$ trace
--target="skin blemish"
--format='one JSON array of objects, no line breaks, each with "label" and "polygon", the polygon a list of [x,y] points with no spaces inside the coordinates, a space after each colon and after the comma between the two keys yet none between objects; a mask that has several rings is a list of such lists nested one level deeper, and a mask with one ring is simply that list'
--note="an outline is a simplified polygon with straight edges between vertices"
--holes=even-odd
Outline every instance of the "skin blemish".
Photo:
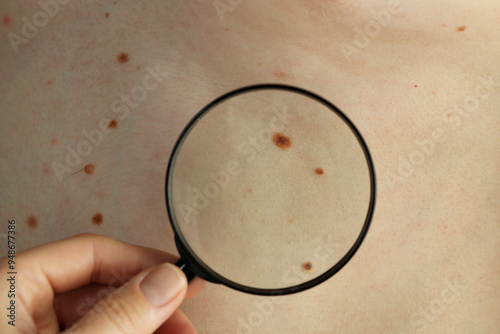
[{"label": "skin blemish", "polygon": [[30,215],[26,221],[27,224],[30,229],[35,229],[37,227],[38,223],[36,217],[35,218],[32,214],[31,217]]},{"label": "skin blemish", "polygon": [[225,31],[228,31],[230,29],[226,28],[225,27]]},{"label": "skin blemish", "polygon": [[324,171],[322,168],[316,168],[315,171],[316,174],[321,175],[325,172]]},{"label": "skin blemish", "polygon": [[291,147],[292,143],[289,137],[286,136],[282,133],[275,133],[272,138],[272,140],[277,147],[283,150],[287,149]]},{"label": "skin blemish", "polygon": [[312,266],[311,262],[306,262],[302,264],[302,268],[307,271],[311,271],[312,270]]},{"label": "skin blemish", "polygon": [[415,85],[413,86],[416,88],[419,86]]},{"label": "skin blemish", "polygon": [[3,23],[4,27],[8,27],[12,19],[7,15],[4,15],[3,19]]},{"label": "skin blemish", "polygon": [[276,79],[283,79],[289,76],[284,72],[278,71],[276,72],[273,73],[273,74]]},{"label": "skin blemish", "polygon": [[464,25],[463,26],[457,27],[457,32],[461,32],[465,31],[467,27]]},{"label": "skin blemish", "polygon": [[127,53],[123,52],[121,52],[117,57],[118,62],[123,63],[127,63],[129,60],[129,55]]},{"label": "skin blemish", "polygon": [[115,129],[117,127],[117,123],[116,120],[111,120],[109,124],[108,123],[108,128],[111,129]]},{"label": "skin blemish", "polygon": [[43,171],[43,173],[48,174],[49,172],[49,168],[44,168]]},{"label": "skin blemish", "polygon": [[96,214],[92,217],[92,224],[98,226],[102,224],[103,220],[102,214],[98,213]]},{"label": "skin blemish", "polygon": [[109,12],[106,12],[105,15],[106,18],[110,17],[109,16]]},{"label": "skin blemish", "polygon": [[288,223],[293,223],[293,219],[288,219]]},{"label": "skin blemish", "polygon": [[47,85],[51,85],[53,82],[53,80],[49,80],[46,82]]},{"label": "skin blemish", "polygon": [[436,95],[436,92],[434,91],[431,92],[432,95]]},{"label": "skin blemish", "polygon": [[93,164],[89,164],[84,167],[84,169],[85,173],[90,175],[93,174],[94,170],[95,170],[95,166]]},{"label": "skin blemish", "polygon": [[142,68],[140,66],[136,66],[136,70],[140,70]]},{"label": "skin blemish", "polygon": [[56,145],[58,141],[56,137],[53,137],[51,141],[52,146],[53,145]]},{"label": "skin blemish", "polygon": [[252,193],[254,191],[252,189],[248,189],[248,193]]}]

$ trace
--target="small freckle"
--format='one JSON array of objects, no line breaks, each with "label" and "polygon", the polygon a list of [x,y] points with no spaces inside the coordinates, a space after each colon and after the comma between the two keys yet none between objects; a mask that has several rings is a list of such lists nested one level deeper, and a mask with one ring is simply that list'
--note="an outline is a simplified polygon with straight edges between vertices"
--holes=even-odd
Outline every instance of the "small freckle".
[{"label": "small freckle", "polygon": [[49,169],[48,168],[44,168],[43,171],[43,173],[48,174],[49,173]]},{"label": "small freckle", "polygon": [[386,133],[390,133],[391,132],[387,129],[386,128]]},{"label": "small freckle", "polygon": [[31,229],[35,229],[37,227],[38,223],[36,217],[35,218],[32,214],[31,216],[29,216],[26,222],[29,228]]},{"label": "small freckle", "polygon": [[106,12],[105,15],[106,18],[110,17],[109,16],[109,12]]},{"label": "small freckle", "polygon": [[9,26],[10,22],[11,22],[11,18],[7,15],[4,15],[3,19],[3,23],[5,27]]},{"label": "small freckle", "polygon": [[324,173],[323,169],[321,168],[316,168],[315,171],[316,174],[321,175]]},{"label": "small freckle", "polygon": [[98,213],[96,214],[92,217],[92,224],[97,226],[102,224],[103,219],[102,214]]},{"label": "small freckle", "polygon": [[125,63],[129,61],[129,55],[127,53],[123,52],[121,53],[117,56],[117,58],[118,62],[123,63]]},{"label": "small freckle", "polygon": [[312,268],[312,266],[311,262],[306,262],[302,264],[303,269],[307,271],[310,271]]},{"label": "small freckle", "polygon": [[95,170],[95,166],[93,164],[89,164],[84,167],[85,173],[90,175],[93,174],[94,170]]},{"label": "small freckle", "polygon": [[108,123],[108,128],[111,129],[115,129],[117,127],[117,123],[116,120],[111,120],[109,124]]},{"label": "small freckle", "polygon": [[53,80],[49,80],[46,82],[47,85],[51,85],[53,82]]},{"label": "small freckle", "polygon": [[452,113],[449,113],[448,112],[447,117],[451,117]]},{"label": "small freckle", "polygon": [[461,27],[457,27],[457,32],[461,32],[465,31],[467,27],[465,26],[459,26]]},{"label": "small freckle", "polygon": [[252,193],[254,191],[252,189],[248,189],[248,193]]},{"label": "small freckle", "polygon": [[156,152],[154,156],[157,158],[161,157],[160,156],[160,154],[158,151],[157,154]]},{"label": "small freckle", "polygon": [[436,95],[436,92],[434,91],[432,91],[432,95]]},{"label": "small freckle", "polygon": [[274,72],[273,75],[276,77],[274,78],[281,79],[286,78],[287,76],[287,74],[283,72],[279,71],[278,72]]},{"label": "small freckle", "polygon": [[293,219],[288,219],[288,223],[292,223],[293,221]]},{"label": "small freckle", "polygon": [[53,139],[52,137],[51,144],[53,145],[57,144],[58,141],[56,137],[54,137]]},{"label": "small freckle", "polygon": [[446,225],[444,225],[444,229],[447,229],[449,227]]},{"label": "small freckle", "polygon": [[257,65],[259,66],[263,65],[259,62],[257,62]]},{"label": "small freckle", "polygon": [[290,138],[281,133],[275,133],[272,138],[273,141],[275,145],[279,148],[283,150],[290,148],[292,144]]},{"label": "small freckle", "polygon": [[442,27],[447,27],[447,24],[442,24]]},{"label": "small freckle", "polygon": [[225,27],[225,31],[228,31],[230,29],[226,28]]},{"label": "small freckle", "polygon": [[140,70],[142,68],[140,66],[136,66],[136,70]]}]

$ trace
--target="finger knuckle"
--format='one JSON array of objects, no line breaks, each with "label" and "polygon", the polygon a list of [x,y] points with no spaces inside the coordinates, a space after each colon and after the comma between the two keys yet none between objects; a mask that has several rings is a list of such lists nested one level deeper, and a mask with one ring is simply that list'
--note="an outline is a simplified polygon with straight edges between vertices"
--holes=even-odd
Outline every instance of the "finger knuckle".
[{"label": "finger knuckle", "polygon": [[129,329],[138,327],[137,321],[134,317],[135,311],[133,305],[125,300],[121,298],[117,298],[110,295],[106,300],[106,304],[103,310],[103,315],[119,329],[122,333],[127,333]]}]

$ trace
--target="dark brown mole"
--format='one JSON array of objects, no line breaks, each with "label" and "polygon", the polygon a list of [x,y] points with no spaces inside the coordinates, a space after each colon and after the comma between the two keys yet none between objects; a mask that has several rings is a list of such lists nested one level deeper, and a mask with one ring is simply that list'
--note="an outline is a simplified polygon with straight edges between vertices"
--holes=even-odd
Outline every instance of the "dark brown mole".
[{"label": "dark brown mole", "polygon": [[109,12],[106,12],[105,15],[106,18],[110,17],[109,16]]},{"label": "dark brown mole", "polygon": [[92,224],[97,226],[102,224],[103,219],[102,214],[98,213],[96,214],[92,217]]},{"label": "dark brown mole", "polygon": [[117,124],[116,120],[111,120],[109,124],[108,123],[108,128],[111,129],[113,129],[117,127]]},{"label": "dark brown mole", "polygon": [[129,55],[126,53],[125,52],[121,52],[117,57],[118,62],[123,63],[125,63],[129,61]]},{"label": "dark brown mole", "polygon": [[30,215],[27,220],[26,222],[29,228],[31,229],[35,229],[37,227],[38,223],[36,217],[35,217],[32,215]]},{"label": "dark brown mole", "polygon": [[95,166],[93,164],[89,164],[84,167],[85,173],[89,174],[89,175],[93,174],[94,170],[95,170]]},{"label": "dark brown mole", "polygon": [[287,149],[292,146],[292,142],[289,137],[288,137],[281,133],[275,133],[272,138],[273,141],[275,145],[279,148],[283,150]]},{"label": "dark brown mole", "polygon": [[457,27],[457,32],[461,32],[465,31],[467,27],[464,25],[463,26]]},{"label": "dark brown mole", "polygon": [[303,269],[307,271],[310,271],[312,268],[312,266],[311,262],[306,262],[302,264]]},{"label": "dark brown mole", "polygon": [[322,168],[316,168],[315,171],[316,174],[321,175],[325,172],[324,171]]}]

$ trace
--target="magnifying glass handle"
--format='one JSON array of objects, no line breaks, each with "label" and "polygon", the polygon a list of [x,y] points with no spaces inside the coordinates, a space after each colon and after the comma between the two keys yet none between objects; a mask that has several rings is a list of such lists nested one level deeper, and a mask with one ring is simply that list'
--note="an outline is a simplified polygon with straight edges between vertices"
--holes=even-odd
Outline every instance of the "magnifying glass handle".
[{"label": "magnifying glass handle", "polygon": [[183,271],[187,278],[188,284],[196,275],[187,267],[186,263],[183,258],[181,258],[174,264],[177,266]]}]

